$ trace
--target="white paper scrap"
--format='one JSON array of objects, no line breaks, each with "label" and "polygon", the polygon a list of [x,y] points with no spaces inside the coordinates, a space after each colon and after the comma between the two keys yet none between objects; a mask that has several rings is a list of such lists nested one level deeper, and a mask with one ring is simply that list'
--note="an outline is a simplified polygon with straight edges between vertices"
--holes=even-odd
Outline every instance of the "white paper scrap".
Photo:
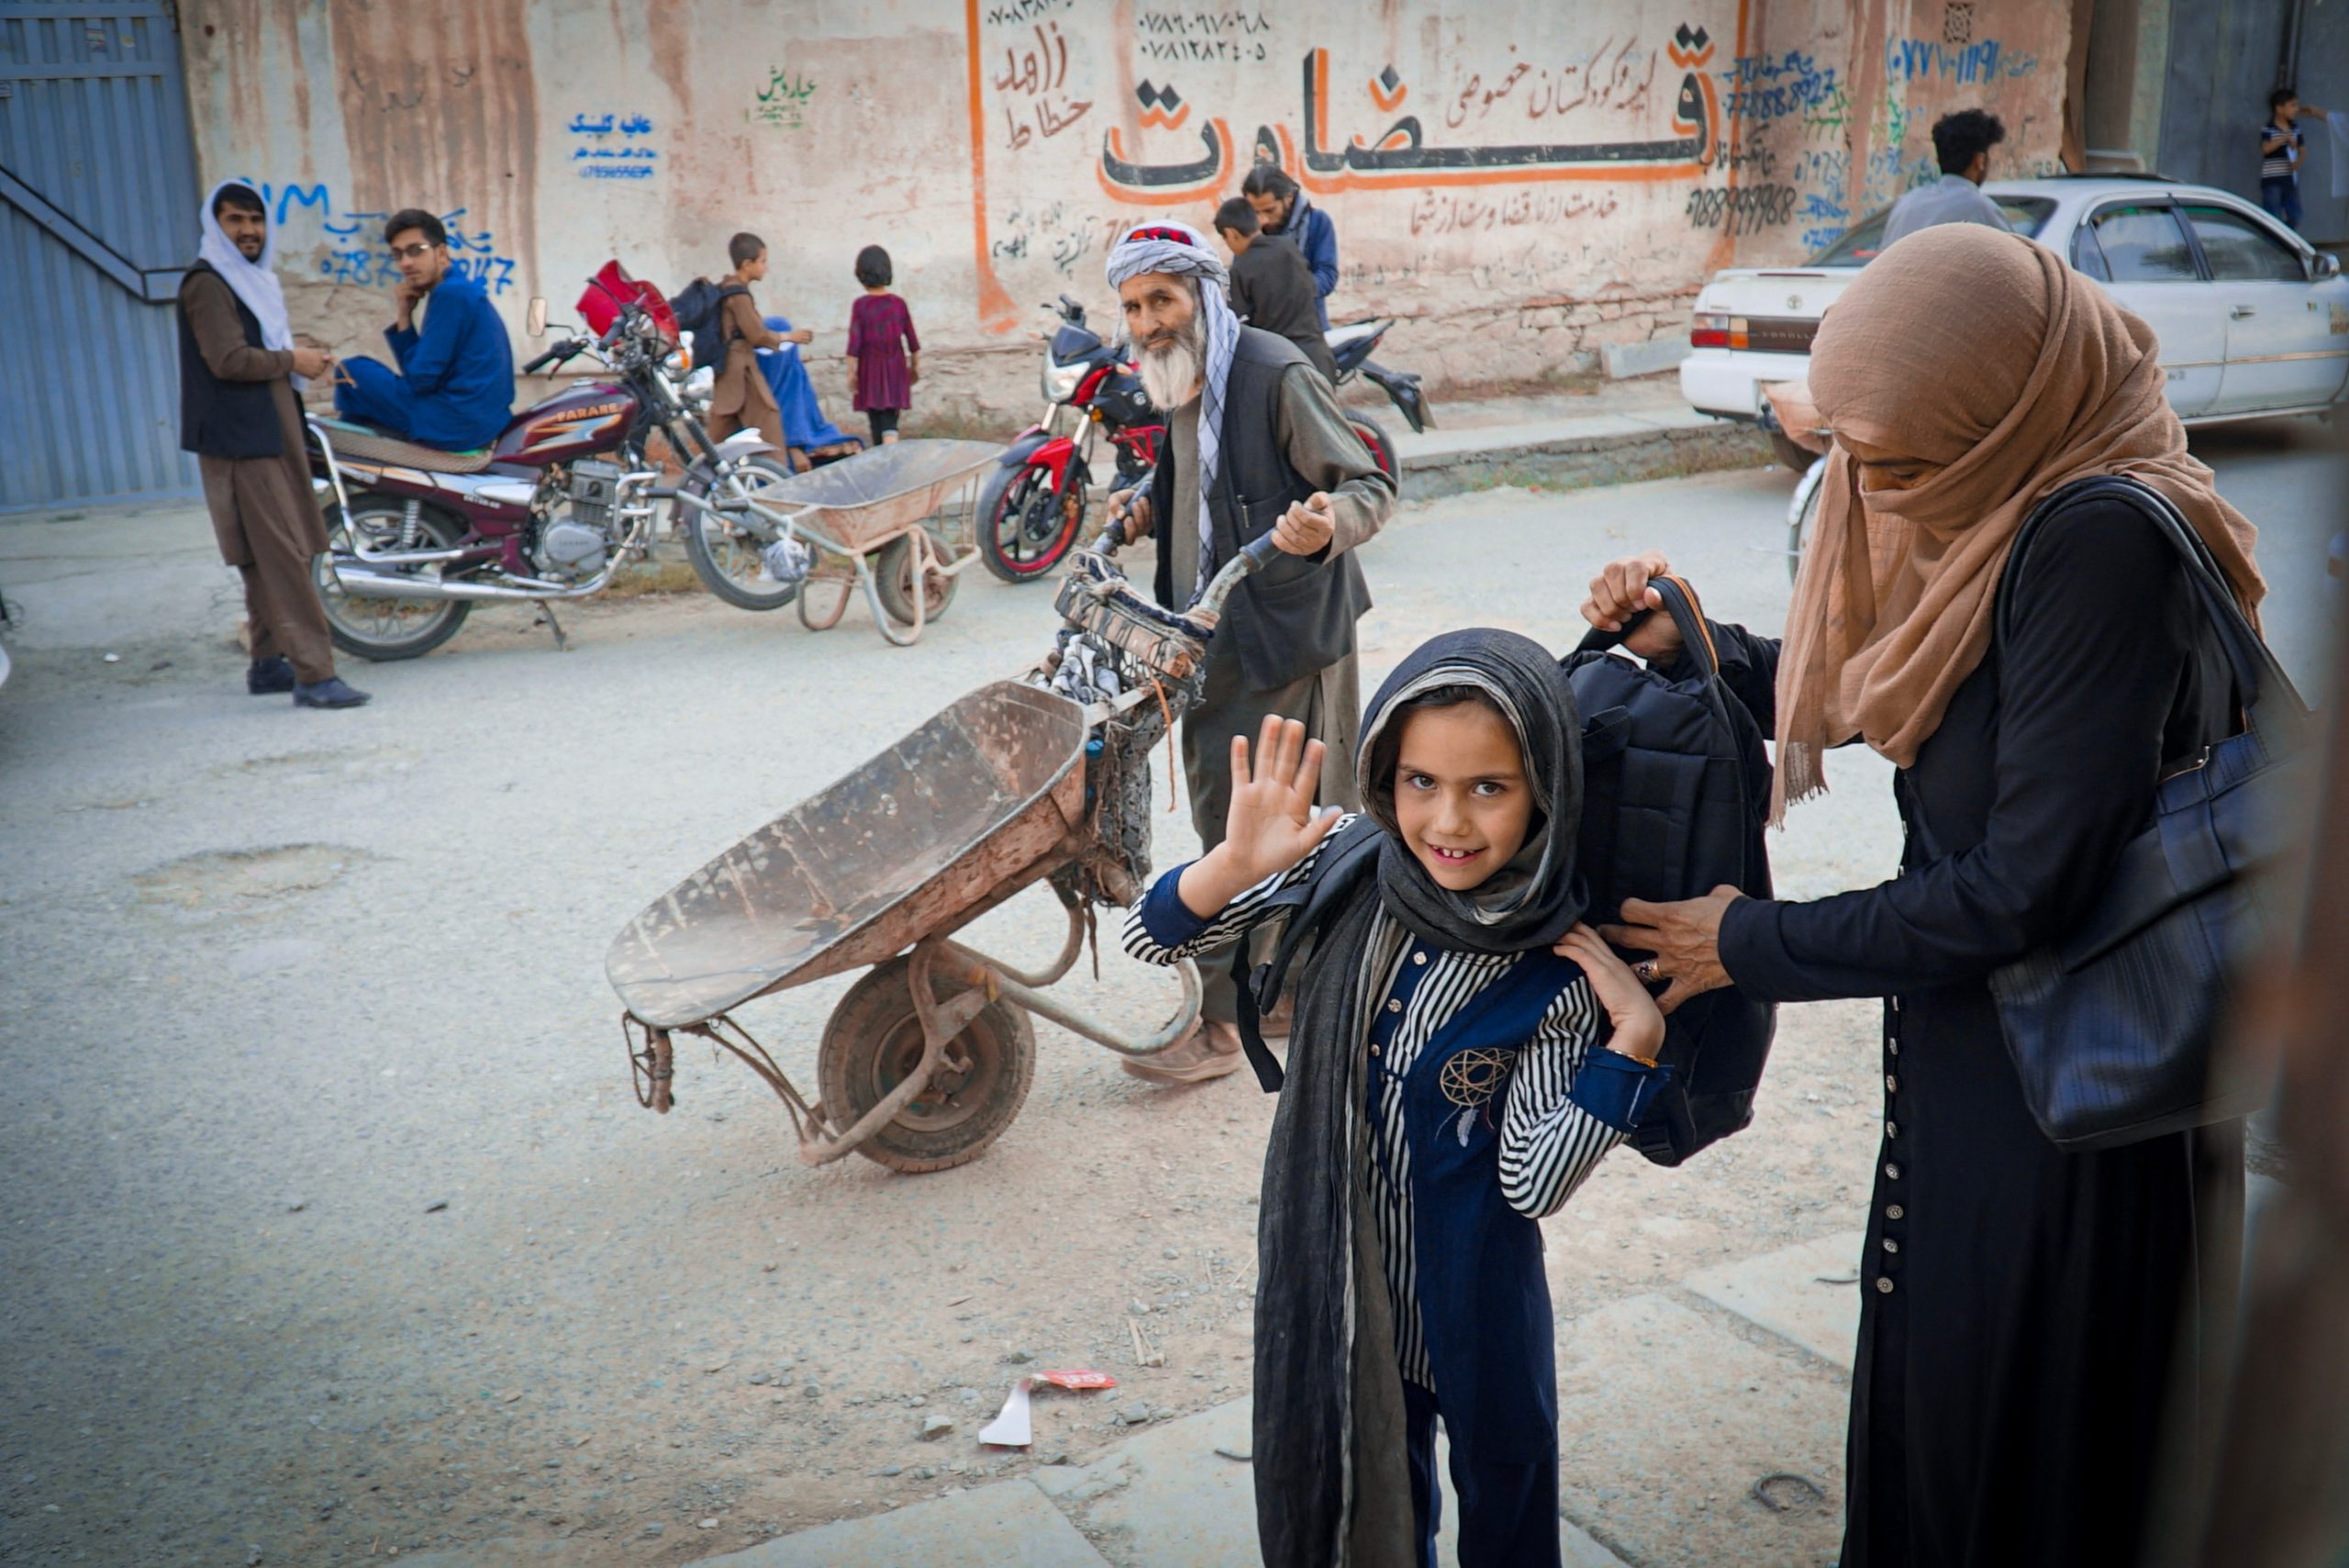
[{"label": "white paper scrap", "polygon": [[996,1418],[978,1433],[978,1440],[985,1444],[1020,1447],[1030,1446],[1032,1441],[1031,1405],[1030,1381],[1023,1377],[1015,1382],[1009,1395]]}]

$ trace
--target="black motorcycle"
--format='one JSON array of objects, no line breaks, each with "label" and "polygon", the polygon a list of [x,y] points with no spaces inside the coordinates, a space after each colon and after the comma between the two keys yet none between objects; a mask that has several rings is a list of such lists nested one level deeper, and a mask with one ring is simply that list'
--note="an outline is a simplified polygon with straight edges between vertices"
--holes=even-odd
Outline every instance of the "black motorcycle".
[{"label": "black motorcycle", "polygon": [[1424,431],[1437,424],[1416,373],[1393,371],[1371,360],[1368,356],[1395,324],[1394,318],[1379,319],[1375,317],[1330,326],[1323,335],[1338,367],[1334,384],[1342,386],[1358,373],[1384,390],[1415,432]]}]

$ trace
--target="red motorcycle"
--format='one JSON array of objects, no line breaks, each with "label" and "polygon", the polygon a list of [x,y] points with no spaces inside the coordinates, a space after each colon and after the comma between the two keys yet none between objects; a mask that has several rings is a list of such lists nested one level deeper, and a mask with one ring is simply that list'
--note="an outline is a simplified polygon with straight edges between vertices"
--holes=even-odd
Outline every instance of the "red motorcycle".
[{"label": "red motorcycle", "polygon": [[[1141,484],[1155,463],[1164,433],[1163,417],[1147,398],[1135,362],[1088,328],[1084,306],[1063,294],[1057,304],[1041,306],[1055,311],[1061,323],[1048,341],[1041,385],[1047,404],[1043,420],[1024,431],[1008,449],[979,495],[976,535],[984,562],[993,574],[1009,583],[1029,582],[1047,575],[1081,536],[1088,501],[1097,430],[1106,431],[1117,455],[1112,491]],[[1393,448],[1382,428],[1364,415],[1348,415],[1380,470],[1394,477],[1397,472]],[[1063,407],[1074,410],[1080,424],[1074,434],[1055,433]]]},{"label": "red motorcycle", "polygon": [[[517,414],[485,455],[425,449],[361,424],[309,419],[310,459],[318,487],[334,498],[325,516],[330,548],[314,568],[336,646],[375,662],[417,658],[453,637],[476,601],[538,604],[561,646],[564,638],[552,604],[600,593],[622,561],[650,550],[658,502],[669,502],[696,573],[714,594],[740,607],[765,611],[792,603],[800,575],[740,499],[789,478],[788,466],[751,430],[714,443],[681,395],[676,320],[656,290],[629,279],[614,262],[591,285],[593,336],[567,336],[523,368],[527,374],[593,351],[614,372],[614,379],[578,383]],[[657,431],[685,472],[674,484],[645,447]],[[545,331],[545,302],[531,302],[530,333]]]}]

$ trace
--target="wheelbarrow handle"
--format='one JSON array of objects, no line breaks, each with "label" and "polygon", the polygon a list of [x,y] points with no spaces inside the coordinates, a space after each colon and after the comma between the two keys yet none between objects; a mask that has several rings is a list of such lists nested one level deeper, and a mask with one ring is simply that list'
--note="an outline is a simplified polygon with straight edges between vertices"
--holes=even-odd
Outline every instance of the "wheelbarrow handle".
[{"label": "wheelbarrow handle", "polygon": [[1267,533],[1252,541],[1220,569],[1191,609],[1190,614],[1218,617],[1230,594],[1241,581],[1262,570],[1281,553],[1271,534]]}]

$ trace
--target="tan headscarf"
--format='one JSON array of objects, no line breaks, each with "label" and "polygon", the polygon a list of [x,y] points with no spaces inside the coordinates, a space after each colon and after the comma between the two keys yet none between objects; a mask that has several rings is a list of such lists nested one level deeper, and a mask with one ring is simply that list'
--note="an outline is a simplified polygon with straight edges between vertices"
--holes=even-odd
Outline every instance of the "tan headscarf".
[{"label": "tan headscarf", "polygon": [[[2154,331],[2043,246],[1981,225],[1942,225],[1906,237],[1876,259],[1825,314],[1810,357],[1809,389],[1834,439],[1813,536],[1806,542],[1777,675],[1775,823],[1789,805],[1824,789],[1823,751],[1855,736],[1902,768],[1911,764],[1962,684],[1989,651],[1995,590],[2021,523],[2036,501],[2081,476],[2128,473],[2165,494],[2195,527],[2249,610],[2266,593],[2252,554],[2256,528],[2216,494],[2210,469],[2187,454],[2183,428],[2166,402]],[[1874,467],[1870,483],[1915,481],[1911,487],[1859,489],[1862,460]]]}]

